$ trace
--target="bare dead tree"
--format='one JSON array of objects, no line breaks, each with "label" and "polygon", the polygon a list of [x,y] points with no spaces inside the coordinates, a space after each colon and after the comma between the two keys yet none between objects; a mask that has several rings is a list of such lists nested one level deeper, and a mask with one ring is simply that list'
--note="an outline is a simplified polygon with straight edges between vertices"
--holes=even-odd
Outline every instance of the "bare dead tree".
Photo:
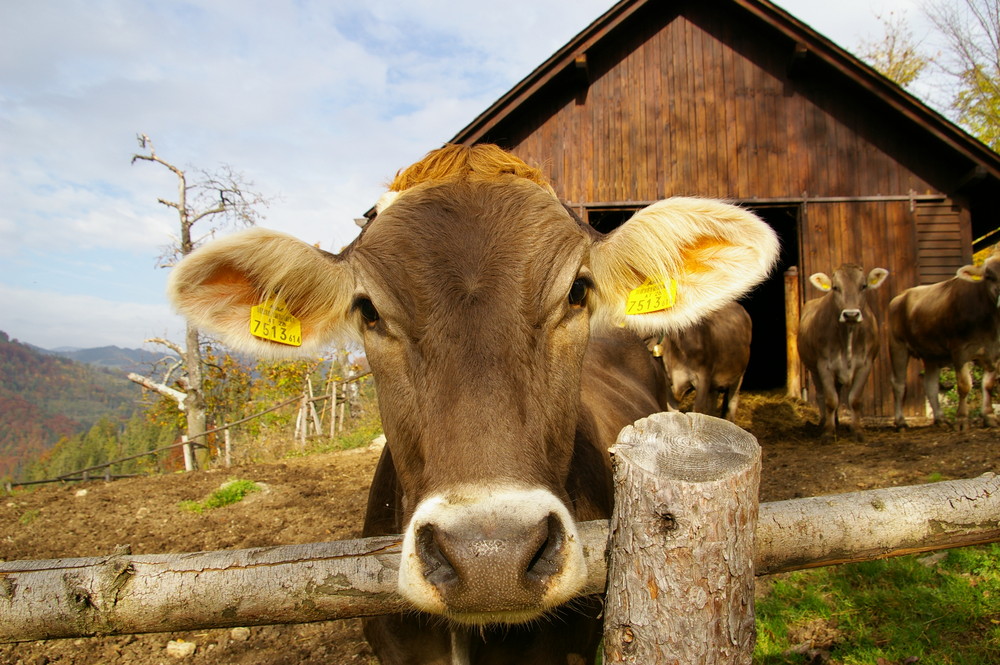
[{"label": "bare dead tree", "polygon": [[[192,175],[157,155],[152,141],[145,133],[137,136],[141,152],[132,155],[132,163],[139,161],[154,162],[167,168],[178,178],[177,200],[158,199],[159,203],[177,211],[180,233],[164,250],[158,262],[159,267],[170,267],[218,230],[227,226],[252,226],[263,217],[259,209],[268,206],[269,200],[253,190],[253,184],[226,164],[214,172],[196,170]],[[177,352],[183,362],[184,374],[175,381],[180,389],[172,388],[170,378],[176,367],[169,370],[162,382],[136,374],[128,375],[131,380],[176,402],[180,410],[184,413],[188,440],[201,442],[207,426],[207,416],[199,330],[188,322],[183,346],[163,339],[147,340],[157,342]],[[200,237],[194,236],[193,227],[198,223],[205,228]]]}]

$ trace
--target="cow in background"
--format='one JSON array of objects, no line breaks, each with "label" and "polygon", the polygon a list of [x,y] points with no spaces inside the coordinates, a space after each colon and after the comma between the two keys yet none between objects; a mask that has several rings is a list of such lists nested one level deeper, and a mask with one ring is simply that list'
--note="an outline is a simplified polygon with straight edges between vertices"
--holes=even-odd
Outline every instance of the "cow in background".
[{"label": "cow in background", "polygon": [[851,430],[856,440],[863,440],[860,408],[863,391],[879,349],[879,324],[869,301],[869,293],[882,285],[889,273],[884,268],[874,268],[866,275],[862,267],[855,264],[843,264],[830,276],[821,272],[810,275],[809,282],[826,295],[806,302],[800,321],[797,344],[801,360],[812,377],[815,388],[823,439],[831,439],[836,436],[839,406],[846,403],[852,411]]},{"label": "cow in background", "polygon": [[[236,348],[273,357],[313,354],[346,333],[362,341],[375,380],[386,443],[372,483],[363,535],[403,533],[397,588],[412,609],[403,614],[366,619],[364,632],[384,665],[515,663],[526,665],[593,664],[601,634],[599,601],[575,598],[587,576],[576,522],[609,517],[613,497],[608,449],[623,426],[656,410],[659,371],[641,341],[654,331],[681,329],[751,289],[771,271],[779,246],[774,231],[750,212],[712,200],[681,198],[654,203],[605,236],[573,219],[537,171],[495,146],[445,146],[398,175],[377,213],[353,243],[335,256],[273,230],[252,229],[214,241],[188,255],[171,273],[169,289],[174,306],[198,325],[214,331]],[[645,283],[675,282],[677,297],[669,308],[628,313],[629,296]],[[252,312],[276,312],[298,347],[254,336]]]},{"label": "cow in background", "polygon": [[1000,256],[996,252],[981,266],[966,265],[958,269],[956,276],[938,283],[909,288],[892,299],[889,309],[890,351],[892,367],[892,383],[895,401],[895,424],[898,429],[907,426],[902,407],[906,386],[906,374],[910,356],[923,360],[925,395],[932,408],[934,424],[945,424],[939,400],[939,375],[943,366],[950,365],[955,368],[959,401],[956,416],[956,425],[960,431],[969,428],[967,398],[972,386],[971,363],[977,360],[983,368],[982,391],[982,410],[985,427],[997,425],[992,405],[992,396],[1000,350]]},{"label": "cow in background", "polygon": [[[752,330],[751,318],[741,304],[732,302],[684,330],[646,339],[654,355],[660,354],[666,371],[668,384],[666,400],[672,409],[679,410],[680,402],[690,390],[695,390],[694,412],[723,417],[735,422],[740,387],[749,361]],[[716,397],[721,395],[721,408]]]}]

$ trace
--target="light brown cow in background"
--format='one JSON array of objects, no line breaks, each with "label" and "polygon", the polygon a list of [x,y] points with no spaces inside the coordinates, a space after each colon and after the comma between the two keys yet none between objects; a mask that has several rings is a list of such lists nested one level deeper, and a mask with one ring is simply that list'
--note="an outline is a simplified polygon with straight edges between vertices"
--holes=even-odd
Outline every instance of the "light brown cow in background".
[{"label": "light brown cow in background", "polygon": [[[374,378],[387,442],[372,484],[364,535],[403,533],[398,591],[414,608],[409,613],[366,620],[365,633],[383,664],[510,663],[545,665],[593,662],[600,637],[600,601],[574,598],[587,576],[576,522],[609,517],[612,494],[609,449],[623,425],[659,409],[653,361],[633,330],[642,335],[687,326],[752,288],[769,273],[779,248],[774,232],[751,212],[702,199],[672,199],[651,205],[606,236],[574,220],[534,169],[494,146],[446,146],[399,175],[391,188],[399,194],[380,203],[378,214],[346,250],[335,256],[272,230],[252,229],[211,243],[186,257],[171,274],[170,295],[181,312],[238,348],[271,356],[315,353],[346,332],[363,341]],[[676,284],[676,300],[668,309],[628,314],[629,298],[640,286],[668,281]],[[264,305],[286,337],[302,337],[297,348],[254,336],[252,314]]]},{"label": "light brown cow in background", "polygon": [[851,430],[856,440],[864,440],[860,412],[862,394],[879,349],[879,324],[869,301],[869,293],[882,285],[889,273],[884,268],[874,268],[866,275],[862,267],[855,264],[843,264],[830,276],[820,272],[811,275],[809,281],[816,288],[826,294],[822,297],[808,301],[801,316],[797,342],[800,358],[813,378],[823,439],[833,439],[836,435],[840,404],[847,404],[852,411]]},{"label": "light brown cow in background", "polygon": [[901,408],[905,394],[907,366],[911,356],[924,360],[924,391],[932,409],[934,424],[945,424],[939,399],[939,374],[944,365],[955,367],[959,400],[955,422],[960,431],[968,428],[968,395],[972,388],[971,363],[977,360],[983,368],[982,391],[982,412],[985,426],[995,426],[998,422],[993,412],[992,395],[1000,352],[1000,257],[995,253],[981,267],[967,265],[958,269],[955,277],[933,284],[913,287],[902,292],[891,301],[889,309],[889,345],[892,367],[892,382],[895,400],[895,425],[899,428],[908,426]]},{"label": "light brown cow in background", "polygon": [[679,410],[681,401],[690,391],[695,390],[694,412],[723,417],[734,422],[739,400],[739,391],[749,361],[753,322],[744,307],[735,301],[707,316],[701,321],[685,329],[647,339],[647,346],[660,355],[666,371],[668,384],[667,401],[672,409]]}]

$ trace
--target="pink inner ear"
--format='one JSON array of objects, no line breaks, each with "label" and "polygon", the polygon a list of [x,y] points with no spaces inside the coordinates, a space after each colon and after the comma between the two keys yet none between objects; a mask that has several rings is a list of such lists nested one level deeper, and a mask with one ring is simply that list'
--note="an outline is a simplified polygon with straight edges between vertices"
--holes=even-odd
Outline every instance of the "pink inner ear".
[{"label": "pink inner ear", "polygon": [[227,265],[224,265],[215,269],[203,282],[203,286],[221,286],[225,288],[246,289],[249,287],[249,281],[244,273],[233,268]]},{"label": "pink inner ear", "polygon": [[181,299],[185,301],[187,306],[193,309],[205,311],[217,310],[220,305],[224,305],[228,307],[247,308],[258,303],[258,297],[257,290],[247,278],[246,274],[228,265],[221,265],[213,270],[199,285],[181,292]]}]

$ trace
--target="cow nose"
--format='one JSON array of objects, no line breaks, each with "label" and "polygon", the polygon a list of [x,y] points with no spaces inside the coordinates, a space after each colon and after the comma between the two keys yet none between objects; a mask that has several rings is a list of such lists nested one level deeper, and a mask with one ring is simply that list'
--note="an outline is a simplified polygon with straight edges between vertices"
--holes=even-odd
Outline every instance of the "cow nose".
[{"label": "cow nose", "polygon": [[561,570],[563,544],[567,538],[564,527],[556,515],[550,514],[540,520],[526,524],[510,523],[494,526],[464,524],[451,527],[429,523],[422,526],[416,535],[416,552],[423,566],[424,579],[437,589],[450,612],[510,612],[536,607],[544,595],[550,580]]},{"label": "cow nose", "polygon": [[850,323],[858,323],[862,321],[862,313],[860,309],[845,309],[841,311],[840,320],[841,322]]}]

